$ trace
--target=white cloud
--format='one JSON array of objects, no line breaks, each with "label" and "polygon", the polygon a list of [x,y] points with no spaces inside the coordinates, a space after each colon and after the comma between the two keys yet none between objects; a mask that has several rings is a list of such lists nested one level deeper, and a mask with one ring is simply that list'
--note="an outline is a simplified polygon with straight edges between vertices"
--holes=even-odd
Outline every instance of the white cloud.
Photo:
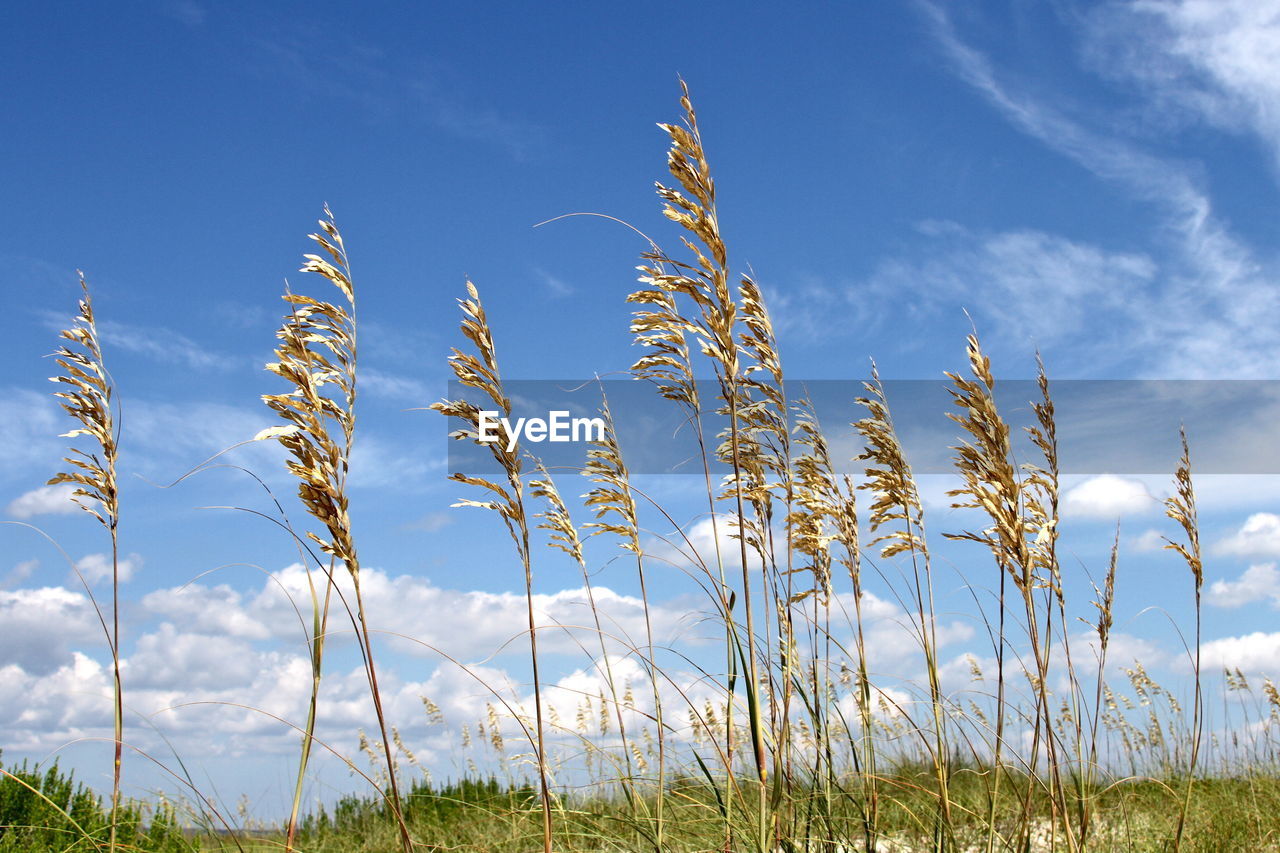
[{"label": "white cloud", "polygon": [[1158,530],[1152,529],[1148,529],[1130,541],[1130,546],[1135,552],[1142,553],[1155,552],[1163,549],[1167,544],[1163,535]]},{"label": "white cloud", "polygon": [[[499,652],[522,654],[527,651],[527,615],[523,593],[450,590],[435,586],[427,579],[407,575],[391,576],[381,570],[368,568],[361,571],[361,589],[370,623],[389,634],[388,641],[401,651],[428,657],[436,655],[434,648],[461,659],[475,660]],[[539,631],[539,648],[550,653],[579,654],[583,648],[599,649],[586,589],[574,588],[551,593],[534,593],[534,609]],[[293,639],[301,636],[298,618],[290,599],[309,613],[309,586],[305,570],[297,564],[280,571],[246,604],[250,618],[270,628],[276,635]],[[622,639],[608,641],[613,648],[635,647],[645,636],[643,601],[636,597],[620,594],[602,585],[592,589],[605,634]],[[650,611],[656,643],[672,641],[690,616],[688,609],[651,602]],[[350,635],[350,623],[335,595],[331,629],[335,643]],[[344,571],[336,575],[341,596],[353,609],[355,600],[349,576]],[[313,581],[322,585],[324,576],[317,574]]]},{"label": "white cloud", "polygon": [[5,511],[12,517],[25,520],[41,515],[74,513],[78,508],[71,498],[75,487],[67,484],[42,486],[21,495],[8,504]]},{"label": "white cloud", "polygon": [[0,588],[11,588],[20,584],[33,574],[35,570],[39,568],[41,561],[34,559],[18,562],[5,577],[4,581],[0,583]]},{"label": "white cloud", "polygon": [[552,297],[561,298],[572,295],[576,290],[569,283],[539,267],[534,267],[533,272],[542,283],[547,293]]},{"label": "white cloud", "polygon": [[131,685],[143,688],[180,689],[184,692],[201,692],[212,687],[220,691],[244,687],[253,684],[263,661],[245,641],[236,637],[187,632],[166,621],[157,630],[141,636],[127,659],[127,680]]},{"label": "white cloud", "polygon": [[196,28],[204,24],[207,18],[207,8],[193,0],[169,0],[161,6],[162,11],[167,15],[191,28]]},{"label": "white cloud", "polygon": [[1118,330],[1144,319],[1148,294],[1160,271],[1146,253],[1113,251],[1039,230],[1023,229],[994,232],[974,232],[956,223],[927,222],[918,227],[923,241],[909,256],[883,260],[863,282],[831,284],[802,278],[766,293],[779,328],[800,338],[818,336],[825,341],[832,334],[829,319],[833,312],[853,318],[850,328],[874,328],[883,322],[891,305],[901,322],[918,323],[940,316],[960,317],[962,309],[973,313],[987,337],[1020,343],[1030,338],[1043,347],[1062,342],[1078,344],[1081,331],[1105,329],[1106,335],[1092,334],[1096,347],[1112,346],[1126,336]]},{"label": "white cloud", "polygon": [[1134,294],[1142,293],[1157,275],[1156,264],[1144,254],[1112,252],[1041,231],[1027,230],[975,234],[957,226],[931,238],[932,259],[924,261],[890,261],[876,271],[877,291],[900,293],[904,285],[925,295],[927,303],[955,312],[961,307],[979,311],[980,320],[993,325],[995,334],[1033,339],[1043,345],[1074,339],[1086,323],[1093,325],[1135,312]]},{"label": "white cloud", "polygon": [[0,473],[39,470],[48,478],[59,458],[63,440],[57,436],[70,428],[70,420],[61,416],[52,396],[39,394],[24,389],[4,388],[0,390]]},{"label": "white cloud", "polygon": [[1097,65],[1109,74],[1134,80],[1144,87],[1165,114],[1188,115],[1227,131],[1252,133],[1271,150],[1271,155],[1280,162],[1280,43],[1280,3],[1270,0],[1168,0],[1102,6],[1091,15],[1089,48]]},{"label": "white cloud", "polygon": [[[113,577],[113,567],[110,555],[105,553],[91,553],[76,561],[75,568],[87,584],[94,585],[109,580]],[[120,582],[126,582],[132,579],[135,573],[142,565],[142,558],[135,553],[120,557],[114,569]]]},{"label": "white cloud", "polygon": [[[734,535],[737,529],[737,517],[730,514],[717,514],[700,518],[677,531],[643,543],[646,556],[682,569],[708,570],[714,574],[717,570],[717,555],[724,568],[742,569],[742,545]],[[746,550],[748,568],[758,571],[761,567],[761,556],[749,544]]]},{"label": "white cloud", "polygon": [[195,583],[182,587],[162,589],[149,593],[142,598],[142,604],[149,611],[176,621],[185,630],[196,633],[252,639],[264,639],[272,635],[268,628],[244,609],[241,594],[225,584],[210,588]]},{"label": "white cloud", "polygon": [[[277,423],[265,406],[251,407],[202,402],[176,403],[132,400],[128,409],[127,440],[120,447],[125,468],[139,471],[162,482],[168,482],[200,463],[240,442],[248,441],[263,428]],[[279,470],[282,451],[277,443],[264,441],[238,448],[220,461],[238,463],[267,476]]]},{"label": "white cloud", "polygon": [[1064,514],[1095,518],[1115,518],[1126,515],[1150,512],[1158,506],[1156,499],[1149,493],[1142,482],[1110,475],[1101,475],[1089,479],[1068,490],[1063,501]]},{"label": "white cloud", "polygon": [[1280,632],[1254,632],[1246,635],[1222,638],[1205,643],[1201,651],[1202,667],[1204,671],[1220,670],[1224,668],[1239,668],[1245,672],[1269,675],[1280,675]]},{"label": "white cloud", "polygon": [[1236,581],[1217,580],[1211,584],[1206,595],[1206,603],[1225,608],[1234,608],[1269,599],[1273,606],[1280,605],[1280,573],[1273,562],[1249,566]]},{"label": "white cloud", "polygon": [[[1221,376],[1268,377],[1280,370],[1280,347],[1257,318],[1280,312],[1280,298],[1272,284],[1276,270],[1264,268],[1254,253],[1214,216],[1212,202],[1193,168],[1151,154],[1127,140],[1092,129],[1085,122],[1070,118],[1044,99],[1031,96],[998,72],[990,60],[961,39],[942,4],[921,3],[941,48],[958,75],[986,98],[1014,127],[1101,178],[1150,203],[1162,214],[1166,228],[1160,239],[1173,239],[1175,248],[1153,293],[1128,293],[1126,314],[1139,320],[1125,334],[1130,351],[1145,361],[1154,375],[1189,377]],[[1205,9],[1193,0],[1188,0],[1183,8]],[[1094,118],[1094,124],[1106,123],[1106,118]]]},{"label": "white cloud", "polygon": [[421,484],[429,474],[442,468],[444,463],[443,456],[429,456],[421,452],[421,448],[412,448],[413,452],[406,453],[375,436],[366,433],[357,437],[351,456],[349,486],[355,488],[411,487]]},{"label": "white cloud", "polygon": [[1232,535],[1214,545],[1213,551],[1218,554],[1245,557],[1280,557],[1280,515],[1266,512],[1258,512],[1249,516],[1239,530]]},{"label": "white cloud", "polygon": [[361,393],[367,393],[371,396],[400,403],[406,407],[426,405],[431,397],[426,385],[418,379],[388,372],[365,366],[361,366],[358,371],[358,388]]},{"label": "white cloud", "polygon": [[112,347],[148,357],[163,363],[194,369],[226,369],[234,364],[232,358],[213,352],[177,331],[161,327],[142,327],[111,321],[98,321],[97,327],[105,349]]},{"label": "white cloud", "polygon": [[45,587],[36,589],[0,590],[0,634],[4,639],[0,665],[17,664],[36,674],[47,673],[65,662],[73,646],[96,646],[105,642],[100,624],[88,596],[59,587]]},{"label": "white cloud", "polygon": [[452,513],[445,511],[435,511],[405,525],[407,529],[424,531],[433,533],[440,531],[454,522],[455,517]]}]

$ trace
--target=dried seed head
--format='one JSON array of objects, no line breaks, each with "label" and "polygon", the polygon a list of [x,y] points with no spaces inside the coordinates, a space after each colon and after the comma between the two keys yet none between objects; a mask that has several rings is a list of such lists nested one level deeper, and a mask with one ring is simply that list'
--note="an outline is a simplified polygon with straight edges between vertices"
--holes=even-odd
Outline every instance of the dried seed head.
[{"label": "dried seed head", "polygon": [[881,556],[887,558],[902,552],[926,553],[927,549],[924,533],[923,508],[911,470],[895,430],[877,367],[872,362],[872,381],[863,384],[869,396],[856,401],[869,411],[869,416],[853,424],[866,441],[866,450],[856,458],[871,463],[864,469],[868,480],[857,488],[872,491],[874,498],[869,510],[871,530],[874,534],[884,527],[901,523],[901,527],[874,539],[871,545],[880,545]]},{"label": "dried seed head", "polygon": [[548,508],[534,516],[543,520],[536,527],[550,532],[549,545],[570,555],[580,566],[585,565],[582,549],[582,542],[568,510],[561,497],[548,470],[540,460],[535,465],[538,476],[528,482],[529,488],[532,494],[545,500]]},{"label": "dried seed head", "polygon": [[1183,557],[1192,573],[1198,598],[1203,581],[1203,568],[1199,538],[1197,509],[1192,479],[1187,436],[1184,427],[1180,432],[1182,453],[1175,475],[1175,494],[1166,499],[1166,515],[1180,524],[1187,539],[1186,543],[1179,543],[1166,538],[1166,548],[1177,552]]},{"label": "dried seed head", "polygon": [[1007,572],[1024,596],[1044,581],[1035,573],[1043,561],[1034,557],[1031,544],[1045,531],[1050,531],[1048,513],[1040,505],[1038,518],[1025,516],[1023,508],[1024,489],[1013,461],[1009,427],[998,411],[994,397],[995,379],[991,371],[990,360],[982,351],[976,334],[967,338],[967,353],[973,380],[947,372],[953,386],[949,391],[960,412],[947,414],[969,434],[969,440],[953,448],[956,452],[955,465],[965,485],[947,494],[958,499],[952,507],[980,509],[990,518],[993,526],[979,533],[945,534],[946,538],[978,542],[988,546],[1000,568]]},{"label": "dried seed head", "polygon": [[354,576],[359,573],[359,563],[352,537],[345,486],[354,436],[356,380],[356,351],[355,300],[345,248],[331,213],[326,205],[320,233],[309,235],[331,259],[306,254],[300,271],[317,273],[339,289],[348,307],[289,292],[282,297],[292,308],[277,333],[276,361],[265,368],[290,383],[294,389],[286,394],[263,395],[263,401],[288,424],[269,428],[254,437],[258,440],[275,439],[290,453],[285,467],[299,479],[298,495],[309,513],[327,528],[327,539],[310,532],[306,534],[326,553],[342,561]]},{"label": "dried seed head", "polygon": [[70,327],[60,332],[60,338],[68,342],[54,351],[55,362],[64,372],[50,379],[60,386],[54,396],[66,412],[79,422],[80,426],[60,436],[66,438],[89,436],[93,446],[90,450],[72,449],[64,460],[73,470],[56,474],[47,485],[73,484],[72,498],[79,507],[89,513],[110,530],[118,526],[119,510],[116,476],[118,449],[110,378],[104,366],[90,294],[84,276],[80,274],[82,293],[78,313]]},{"label": "dried seed head", "polygon": [[584,496],[586,507],[594,512],[596,520],[583,525],[585,530],[590,530],[589,537],[607,532],[618,536],[620,547],[637,555],[641,554],[637,507],[631,487],[630,474],[616,439],[612,414],[602,388],[602,406],[600,411],[605,424],[602,439],[592,442],[583,472],[596,486]]}]

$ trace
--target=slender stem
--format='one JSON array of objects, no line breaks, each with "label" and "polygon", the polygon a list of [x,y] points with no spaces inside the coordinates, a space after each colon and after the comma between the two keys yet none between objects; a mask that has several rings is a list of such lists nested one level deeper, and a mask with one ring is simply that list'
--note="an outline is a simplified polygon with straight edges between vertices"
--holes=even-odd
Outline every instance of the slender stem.
[{"label": "slender stem", "polygon": [[[114,752],[111,821],[109,846],[113,853],[117,848],[118,813],[121,797],[121,778],[123,743],[123,710],[119,636],[119,559],[118,536],[116,521],[113,515],[110,527],[112,558],[112,627],[111,648],[113,667],[114,691]],[[114,468],[114,457],[111,466]]]},{"label": "slender stem", "polygon": [[1181,848],[1191,797],[1203,727],[1202,708],[1201,659],[1201,636],[1202,632],[1201,589],[1199,578],[1197,576],[1195,593],[1196,627],[1195,676],[1195,693],[1193,703],[1193,733],[1190,758],[1187,774],[1186,790],[1180,809],[1174,847],[1175,853]]},{"label": "slender stem", "polygon": [[308,572],[308,582],[311,586],[313,609],[313,635],[311,639],[312,684],[294,793],[286,836],[286,853],[290,853],[297,838],[298,824],[306,769],[308,765],[317,719],[318,695],[322,674],[322,660],[332,593],[334,586],[333,574],[336,562],[332,558],[326,576],[326,589],[322,608],[316,600],[314,588]]},{"label": "slender stem", "polygon": [[757,841],[761,851],[767,847],[767,771],[759,704],[759,677],[754,642],[755,634],[751,600],[741,473],[737,376],[729,375],[731,453],[735,484],[735,498],[743,589],[745,624],[747,639],[742,653],[746,658],[749,682],[747,686],[748,712],[758,783]]},{"label": "slender stem", "polygon": [[402,803],[399,795],[395,764],[391,749],[392,745],[387,733],[386,723],[379,690],[371,642],[357,569],[352,574],[356,598],[356,603],[367,674],[388,768],[391,807],[400,835],[401,845],[406,853],[412,853],[413,845],[402,811]]},{"label": "slender stem", "polygon": [[637,552],[636,559],[646,632],[647,646],[647,658],[655,705],[655,722],[658,734],[658,785],[656,793],[656,829],[655,848],[660,853],[664,850],[665,745],[663,707],[654,655],[653,631],[642,555]]},{"label": "slender stem", "polygon": [[[520,522],[522,542],[522,557],[525,573],[527,614],[530,642],[536,725],[536,747],[538,766],[542,815],[544,853],[552,853],[552,820],[545,745],[545,738],[535,616],[533,604],[533,583],[528,528],[522,517]],[[519,482],[518,477],[514,477],[516,486]],[[521,493],[517,490],[517,501]]]}]

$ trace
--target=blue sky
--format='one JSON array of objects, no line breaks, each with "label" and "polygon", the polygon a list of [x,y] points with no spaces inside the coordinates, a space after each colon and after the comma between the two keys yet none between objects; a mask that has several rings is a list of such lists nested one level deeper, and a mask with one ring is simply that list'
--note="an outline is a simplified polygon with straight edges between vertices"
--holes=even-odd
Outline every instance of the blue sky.
[{"label": "blue sky", "polygon": [[[123,409],[123,546],[135,571],[124,589],[125,649],[139,715],[191,700],[246,701],[300,721],[302,644],[279,589],[299,582],[292,546],[258,518],[219,506],[268,507],[263,491],[243,473],[223,468],[159,490],[211,455],[272,423],[258,396],[281,388],[260,366],[270,359],[284,281],[310,287],[295,268],[325,201],[344,230],[359,294],[363,391],[352,497],[357,536],[382,624],[521,680],[519,655],[490,656],[518,627],[520,577],[495,519],[448,508],[460,489],[444,480],[444,427],[421,408],[442,394],[465,279],[480,286],[510,378],[582,378],[624,370],[633,359],[625,300],[643,244],[631,231],[597,218],[540,221],[582,210],[618,216],[674,246],[651,187],[665,176],[665,139],[654,123],[678,119],[678,76],[690,83],[718,186],[721,220],[734,262],[765,286],[791,378],[856,379],[874,356],[886,378],[934,378],[961,367],[970,313],[1002,377],[1030,378],[1039,346],[1053,378],[1280,379],[1277,187],[1280,159],[1280,4],[1254,0],[1124,3],[816,4],[780,11],[766,4],[325,4],[204,4],[189,0],[111,7],[86,2],[12,10],[1,38],[0,285],[6,298],[0,386],[0,502],[10,520],[40,525],[93,578],[105,543],[88,519],[39,487],[57,469],[66,423],[48,396],[55,334],[75,310],[77,268],[87,273]],[[82,591],[57,551],[27,527],[0,527],[0,722],[5,759],[63,757],[96,783],[105,774],[109,723],[103,644]],[[1187,625],[1189,578],[1154,537],[1174,532],[1159,511],[1169,480],[1121,471],[1070,481],[1067,539],[1087,601],[1085,570],[1101,573],[1115,520],[1122,519],[1121,627],[1132,651],[1179,678],[1176,635],[1149,604]],[[1280,596],[1280,482],[1257,477],[1201,477],[1212,661],[1280,675],[1280,633],[1271,633]],[[230,800],[246,791],[271,814],[290,784],[294,738],[262,717],[204,706],[150,717]],[[426,691],[462,723],[483,712],[483,693],[422,649],[395,645],[386,657],[392,709],[408,739],[447,772],[446,741],[425,726],[416,697]],[[334,746],[351,753],[364,712],[349,648],[333,655]],[[546,611],[564,622],[580,617],[577,568],[547,551],[537,575]],[[987,570],[976,555],[957,552],[948,591],[958,627],[948,653],[966,653],[964,577]],[[286,498],[292,489],[270,447],[256,446],[233,456]],[[696,488],[676,477],[649,486],[697,528]],[[591,552],[595,582],[627,597],[635,591],[603,544]],[[670,568],[669,627],[701,605]],[[950,528],[943,483],[925,484],[937,532]],[[173,787],[135,761],[134,789]],[[1239,441],[1263,441],[1273,403]],[[566,648],[557,669],[566,678],[585,665]],[[355,785],[339,767],[318,792]],[[140,748],[162,749],[154,735],[136,726]],[[635,619],[633,599],[622,597],[616,618]]]}]

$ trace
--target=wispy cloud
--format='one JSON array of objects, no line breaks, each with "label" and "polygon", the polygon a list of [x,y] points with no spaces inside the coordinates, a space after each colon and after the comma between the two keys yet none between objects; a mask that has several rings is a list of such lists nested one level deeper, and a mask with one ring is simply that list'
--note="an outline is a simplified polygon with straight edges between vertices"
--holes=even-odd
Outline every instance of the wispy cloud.
[{"label": "wispy cloud", "polygon": [[[418,119],[459,139],[490,144],[504,151],[515,160],[523,160],[545,145],[548,133],[545,127],[458,94],[467,87],[460,71],[441,67],[415,68],[369,43],[354,41],[334,42],[324,22],[294,22],[288,32],[257,32],[249,39],[252,50],[250,68],[265,76],[287,79],[311,98],[339,99],[360,105],[369,115],[382,121],[401,116]],[[321,65],[318,61],[315,44],[326,44]]]},{"label": "wispy cloud", "polygon": [[1269,151],[1275,166],[1280,169],[1280,26],[1280,0],[1167,0],[1163,2],[1111,3],[1096,7],[1087,18],[1088,54],[1095,67],[1108,76],[1141,85],[1163,115],[1187,117],[1230,132],[1253,134]]},{"label": "wispy cloud", "polygon": [[56,437],[70,427],[70,421],[62,418],[51,395],[43,395],[24,389],[0,388],[0,474],[43,470],[45,481],[53,473],[52,469],[60,455],[62,439]]},{"label": "wispy cloud", "polygon": [[452,524],[455,519],[455,514],[444,511],[435,511],[405,525],[404,530],[417,530],[432,533],[437,532]]},{"label": "wispy cloud", "polygon": [[235,360],[225,355],[210,351],[180,332],[162,327],[145,327],[105,320],[97,325],[104,345],[112,346],[165,363],[203,370],[218,370],[227,369],[235,365]]},{"label": "wispy cloud", "polygon": [[74,513],[78,508],[72,499],[73,485],[45,485],[24,493],[9,503],[5,512],[12,517],[23,520],[42,515],[65,514]]},{"label": "wispy cloud", "polygon": [[[1268,376],[1280,373],[1280,349],[1272,333],[1256,320],[1280,312],[1280,298],[1274,285],[1279,271],[1269,268],[1214,215],[1211,200],[1191,165],[1151,154],[1129,141],[1095,129],[1021,89],[999,72],[989,58],[962,40],[942,5],[923,1],[921,7],[940,48],[957,75],[973,87],[1015,127],[1102,179],[1151,204],[1164,215],[1165,237],[1173,243],[1174,255],[1160,282],[1159,302],[1131,332],[1133,351],[1149,353],[1147,369],[1168,376]],[[1187,8],[1205,10],[1205,4],[1187,3]]]},{"label": "wispy cloud", "polygon": [[534,267],[533,272],[543,284],[548,294],[557,298],[563,298],[571,295],[576,291],[571,284],[539,267]]},{"label": "wispy cloud", "polygon": [[359,390],[376,397],[402,403],[406,406],[415,406],[426,405],[431,395],[425,383],[415,378],[362,366],[359,370],[358,376]]},{"label": "wispy cloud", "polygon": [[207,19],[208,11],[203,5],[193,0],[165,0],[161,4],[161,11],[167,16],[191,28],[197,28],[203,25]]},{"label": "wispy cloud", "polygon": [[[99,319],[96,324],[104,349],[114,348],[146,357],[162,363],[200,370],[226,370],[239,363],[231,356],[211,350],[182,333],[166,327],[137,325]],[[67,328],[70,319],[54,312],[43,312],[43,322],[46,327],[55,331]]]},{"label": "wispy cloud", "polygon": [[[889,317],[898,325],[934,325],[948,316],[963,319],[963,310],[972,314],[987,345],[1010,346],[1023,350],[1032,345],[1051,351],[1050,365],[1057,371],[1112,365],[1130,358],[1128,342],[1134,328],[1146,322],[1159,297],[1154,285],[1160,275],[1157,263],[1144,252],[1118,252],[1033,229],[979,233],[955,222],[926,221],[917,225],[918,238],[909,254],[885,259],[861,282],[832,285],[803,280],[768,294],[779,328],[792,336],[809,336],[825,342],[848,329],[874,333]],[[851,318],[833,328],[831,316]]]}]

